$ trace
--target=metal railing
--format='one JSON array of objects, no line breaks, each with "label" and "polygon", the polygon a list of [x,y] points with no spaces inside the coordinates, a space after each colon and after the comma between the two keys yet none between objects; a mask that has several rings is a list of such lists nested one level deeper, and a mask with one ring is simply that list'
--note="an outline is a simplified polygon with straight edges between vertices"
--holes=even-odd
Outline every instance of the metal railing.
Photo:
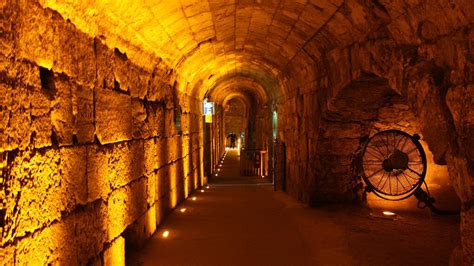
[{"label": "metal railing", "polygon": [[268,155],[267,150],[246,150],[242,149],[240,152],[240,169],[241,175],[246,176],[261,176],[263,177],[268,176]]}]

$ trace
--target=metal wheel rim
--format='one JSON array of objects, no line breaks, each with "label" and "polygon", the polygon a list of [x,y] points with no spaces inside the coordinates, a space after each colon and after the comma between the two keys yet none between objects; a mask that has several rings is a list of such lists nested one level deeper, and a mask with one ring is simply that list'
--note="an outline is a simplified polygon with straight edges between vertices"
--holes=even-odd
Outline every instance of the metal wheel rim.
[{"label": "metal wheel rim", "polygon": [[[405,132],[398,130],[385,130],[374,134],[366,143],[362,151],[360,162],[361,175],[368,188],[380,197],[389,200],[402,200],[412,195],[416,189],[420,187],[424,181],[427,169],[426,160],[426,156],[420,142],[414,137]],[[397,169],[397,174],[385,171],[383,165],[385,161],[392,158],[395,152],[394,149],[397,149],[408,156],[407,170]],[[384,136],[385,134],[387,138],[390,134],[394,138],[393,142],[387,141],[385,151],[379,150],[377,155],[372,149],[371,143],[376,139]],[[374,158],[378,157],[377,162],[373,162],[373,168],[378,169],[373,171],[379,171],[375,174],[381,177],[375,185],[373,180],[374,172],[367,176],[367,169],[368,165],[372,165],[370,161],[365,159],[368,152]],[[395,193],[392,193],[392,178],[394,178],[397,188]],[[384,189],[387,182],[390,184],[390,192]],[[411,150],[406,150],[405,146],[409,140]],[[419,159],[419,161],[413,161],[413,157]],[[412,169],[413,165],[417,166],[416,170]],[[382,186],[382,182],[386,182]],[[411,153],[416,152],[415,155]],[[383,140],[377,140],[383,142]],[[403,145],[401,141],[404,141]]]}]

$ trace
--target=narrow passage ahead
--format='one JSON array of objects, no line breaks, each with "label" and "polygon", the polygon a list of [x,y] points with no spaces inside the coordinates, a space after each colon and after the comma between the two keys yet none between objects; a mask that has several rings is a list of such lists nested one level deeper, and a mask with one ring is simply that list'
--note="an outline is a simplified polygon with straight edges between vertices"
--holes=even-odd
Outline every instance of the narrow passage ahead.
[{"label": "narrow passage ahead", "polygon": [[[180,205],[176,209],[163,223],[139,254],[128,260],[128,264],[137,265],[426,265],[446,265],[453,248],[459,238],[456,222],[449,219],[424,217],[407,217],[397,221],[378,219],[369,216],[368,210],[345,206],[333,206],[322,209],[310,208],[297,202],[282,192],[274,192],[272,186],[251,177],[240,177],[237,151],[229,151],[218,175],[204,192],[198,191],[189,198],[196,197],[195,202],[189,199]],[[168,238],[162,237],[165,231],[169,232]]]}]

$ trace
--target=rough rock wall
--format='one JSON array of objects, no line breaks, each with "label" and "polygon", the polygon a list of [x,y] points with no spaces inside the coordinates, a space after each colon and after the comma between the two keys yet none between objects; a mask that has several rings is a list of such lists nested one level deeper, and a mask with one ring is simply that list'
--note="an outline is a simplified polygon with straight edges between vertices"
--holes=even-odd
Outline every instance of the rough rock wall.
[{"label": "rough rock wall", "polygon": [[201,116],[194,112],[200,110],[198,101],[184,95],[180,96],[181,135],[175,127],[176,110],[169,81],[170,71],[157,60],[147,70],[137,66],[118,50],[108,49],[99,38],[92,38],[80,32],[69,22],[53,11],[41,8],[32,1],[5,1],[0,4],[2,16],[0,43],[0,126],[1,214],[0,262],[8,264],[23,264],[35,262],[39,264],[58,263],[68,265],[92,263],[123,264],[126,244],[139,245],[152,234],[166,213],[201,183]]},{"label": "rough rock wall", "polygon": [[[376,77],[375,83],[381,80],[385,81],[389,89],[415,114],[418,128],[434,157],[434,163],[447,164],[451,181],[462,203],[461,225],[464,263],[474,263],[474,180],[473,139],[474,61],[474,30],[472,23],[474,16],[472,9],[460,9],[467,4],[461,1],[439,1],[433,5],[420,1],[380,1],[389,19],[379,30],[368,35],[345,41],[344,36],[352,36],[349,31],[335,38],[340,42],[327,42],[327,49],[321,48],[317,51],[322,59],[307,63],[303,56],[293,59],[296,71],[292,74],[287,87],[293,88],[279,104],[280,136],[287,146],[287,187],[290,194],[304,201],[327,202],[348,201],[362,198],[353,176],[351,155],[359,148],[359,140],[368,135],[374,122],[386,119],[376,114],[384,111],[382,105],[374,110],[374,117],[362,118],[355,108],[361,98],[347,97],[345,103],[339,106],[333,104],[344,89],[368,77]],[[365,98],[377,97],[370,88]],[[350,113],[344,114],[343,106],[352,107]]]}]

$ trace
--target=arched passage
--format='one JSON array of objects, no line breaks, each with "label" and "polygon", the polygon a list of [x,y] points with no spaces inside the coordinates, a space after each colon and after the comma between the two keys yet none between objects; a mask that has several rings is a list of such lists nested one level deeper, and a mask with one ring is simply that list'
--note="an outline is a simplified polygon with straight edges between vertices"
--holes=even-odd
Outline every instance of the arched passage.
[{"label": "arched passage", "polygon": [[[473,8],[470,0],[408,1],[323,0],[319,1],[134,1],[7,0],[0,4],[2,15],[0,43],[0,159],[1,180],[0,195],[1,261],[7,264],[24,264],[34,259],[41,264],[121,264],[125,256],[125,247],[140,247],[157,229],[169,213],[205,183],[212,170],[206,171],[205,160],[217,162],[224,150],[224,107],[230,98],[241,97],[248,105],[250,141],[248,147],[272,150],[271,117],[278,110],[278,127],[273,136],[283,152],[280,157],[288,194],[304,203],[364,204],[357,181],[351,175],[351,156],[362,138],[384,128],[397,128],[419,133],[426,142],[436,164],[446,166],[453,186],[461,202],[459,247],[452,253],[453,264],[472,264],[474,260],[473,121]],[[201,111],[204,98],[216,102],[212,125],[207,125]],[[207,132],[212,132],[208,155],[205,151]],[[440,179],[446,181],[446,175],[430,178],[434,187]],[[443,254],[442,262],[447,265],[448,256]],[[428,247],[420,244],[418,251]]]},{"label": "arched passage", "polygon": [[[327,104],[320,121],[320,127],[322,131],[318,138],[318,159],[327,166],[328,172],[321,172],[316,182],[319,189],[316,193],[317,197],[316,202],[336,198],[343,198],[332,193],[342,193],[347,188],[345,197],[363,201],[367,201],[368,206],[375,209],[408,210],[417,211],[417,200],[414,196],[406,200],[393,202],[382,199],[364,190],[365,184],[358,178],[357,160],[363,146],[369,137],[380,131],[397,129],[412,134],[421,134],[421,122],[410,105],[406,95],[401,94],[391,88],[387,80],[370,73],[365,73],[342,88],[327,98]],[[433,160],[434,156],[427,141],[431,138],[421,135],[421,143],[427,155],[427,171],[426,183],[440,208],[450,210],[459,210],[460,206],[459,199],[454,190],[447,166],[438,164]],[[336,182],[330,179],[336,179]]]}]

